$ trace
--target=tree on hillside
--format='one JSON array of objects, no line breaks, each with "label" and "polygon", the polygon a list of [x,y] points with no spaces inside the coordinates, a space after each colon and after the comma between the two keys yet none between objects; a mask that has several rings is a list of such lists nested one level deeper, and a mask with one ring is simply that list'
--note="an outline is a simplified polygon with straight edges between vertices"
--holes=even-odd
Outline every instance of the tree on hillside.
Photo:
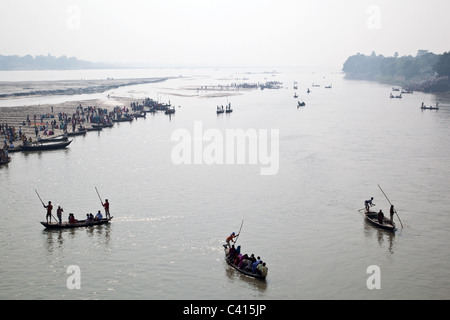
[{"label": "tree on hillside", "polygon": [[434,66],[434,71],[435,71],[441,76],[449,76],[450,78],[450,51],[448,52],[446,52],[439,56],[439,58],[437,62]]}]

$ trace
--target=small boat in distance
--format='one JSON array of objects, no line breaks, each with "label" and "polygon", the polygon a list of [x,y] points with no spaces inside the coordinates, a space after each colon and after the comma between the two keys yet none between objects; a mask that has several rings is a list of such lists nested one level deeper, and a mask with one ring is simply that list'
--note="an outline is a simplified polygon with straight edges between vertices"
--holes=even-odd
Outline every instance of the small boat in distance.
[{"label": "small boat in distance", "polygon": [[306,106],[306,104],[303,100],[303,102],[298,101],[297,108],[301,107]]},{"label": "small boat in distance", "polygon": [[226,108],[225,112],[228,113],[234,112],[233,111],[233,109],[231,109],[231,103],[229,103],[226,107]]},{"label": "small boat in distance", "polygon": [[294,98],[298,98],[298,96],[296,92],[294,95]]},{"label": "small boat in distance", "polygon": [[175,107],[170,107],[166,109],[165,112],[166,115],[171,114],[175,114]]},{"label": "small boat in distance", "polygon": [[435,107],[431,106],[428,107],[424,105],[423,101],[422,104],[421,109],[424,110],[439,110],[439,106],[437,105],[439,105],[437,102]]},{"label": "small boat in distance", "polygon": [[390,92],[390,97],[391,99],[395,98],[400,99],[402,98],[402,94],[398,95],[395,95],[395,96],[391,93]]}]

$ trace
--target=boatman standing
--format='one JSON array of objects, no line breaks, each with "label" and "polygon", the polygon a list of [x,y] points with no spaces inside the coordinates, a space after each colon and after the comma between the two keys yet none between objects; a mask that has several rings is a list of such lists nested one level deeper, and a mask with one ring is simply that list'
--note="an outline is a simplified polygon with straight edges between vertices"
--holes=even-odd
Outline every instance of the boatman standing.
[{"label": "boatman standing", "polygon": [[392,224],[393,222],[393,217],[395,212],[394,205],[391,204],[390,211],[390,218]]},{"label": "boatman standing", "polygon": [[[236,235],[234,231],[229,237],[227,237],[226,241],[229,248],[231,248],[230,242],[236,243],[235,242],[234,238],[236,238]],[[239,236],[238,234],[237,236]]]},{"label": "boatman standing", "polygon": [[49,222],[49,217],[50,219],[50,224],[51,222],[52,212],[53,206],[51,205],[51,201],[49,201],[47,206],[43,205],[47,210],[46,219],[48,224]]},{"label": "boatman standing", "polygon": [[108,199],[106,199],[104,204],[103,205],[103,206],[105,210],[105,216],[106,218],[110,218],[109,205]]},{"label": "boatman standing", "polygon": [[57,217],[59,221],[59,224],[63,223],[62,222],[62,212],[64,211],[62,207],[61,209],[61,207],[58,203],[57,207],[58,205],[57,212]]}]

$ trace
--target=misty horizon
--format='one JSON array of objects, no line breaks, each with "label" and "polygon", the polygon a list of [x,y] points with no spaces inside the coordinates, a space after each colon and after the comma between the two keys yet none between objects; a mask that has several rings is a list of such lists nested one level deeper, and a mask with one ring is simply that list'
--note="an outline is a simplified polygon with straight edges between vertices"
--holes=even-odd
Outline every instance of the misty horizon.
[{"label": "misty horizon", "polygon": [[446,16],[450,5],[449,1],[437,0],[429,2],[400,0],[396,2],[355,0],[343,1],[322,0],[313,2],[293,0],[274,1],[270,0],[257,1],[251,0],[222,2],[209,0],[103,1],[57,1],[47,0],[39,1],[19,0],[3,5],[0,11],[0,23],[2,35],[0,54],[24,56],[28,54],[35,56],[43,55],[66,56],[95,63],[138,65],[149,67],[243,67],[329,66],[340,68],[348,57],[357,53],[369,54],[373,51],[384,56],[392,56],[397,51],[401,56],[414,55],[420,50],[428,50],[440,55],[449,49],[446,31],[450,28],[450,23]]}]

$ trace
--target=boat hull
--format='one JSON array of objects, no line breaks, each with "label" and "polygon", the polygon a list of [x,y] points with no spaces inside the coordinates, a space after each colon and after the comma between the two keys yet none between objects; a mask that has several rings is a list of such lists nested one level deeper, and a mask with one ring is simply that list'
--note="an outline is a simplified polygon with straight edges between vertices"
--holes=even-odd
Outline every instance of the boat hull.
[{"label": "boat hull", "polygon": [[62,143],[51,143],[53,144],[48,143],[44,144],[36,145],[23,146],[21,147],[21,151],[37,151],[52,150],[63,149],[70,145],[72,141],[71,139],[70,141]]},{"label": "boat hull", "polygon": [[45,228],[50,229],[70,229],[77,228],[94,226],[98,225],[102,225],[108,223],[114,217],[110,217],[112,218],[97,220],[99,221],[88,221],[84,220],[80,221],[77,223],[71,224],[67,222],[63,222],[62,224],[57,223],[53,223],[41,222],[41,223]]},{"label": "boat hull", "polygon": [[393,222],[389,219],[385,217],[384,217],[382,225],[379,221],[378,218],[378,213],[374,212],[365,212],[365,220],[371,224],[379,228],[384,230],[395,231],[396,227],[395,223]]}]

